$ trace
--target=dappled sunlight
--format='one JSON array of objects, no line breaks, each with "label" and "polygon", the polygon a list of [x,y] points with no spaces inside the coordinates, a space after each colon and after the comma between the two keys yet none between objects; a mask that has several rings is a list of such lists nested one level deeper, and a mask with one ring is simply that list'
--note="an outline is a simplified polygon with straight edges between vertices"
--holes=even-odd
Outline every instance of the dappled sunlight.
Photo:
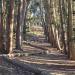
[{"label": "dappled sunlight", "polygon": [[53,65],[60,65],[71,66],[75,66],[75,61],[65,60],[50,60],[38,57],[33,56],[30,56],[22,58],[19,59],[18,57],[19,61],[21,59],[21,61],[32,63],[40,64]]},{"label": "dappled sunlight", "polygon": [[[74,60],[75,60],[75,18],[75,0],[18,0],[0,0],[0,39],[0,52],[1,62],[0,66],[3,65],[4,65],[3,69],[5,69],[9,71],[10,68],[12,75],[51,75],[75,75],[75,61],[71,61]],[[12,73],[15,72],[15,74]],[[3,60],[3,64],[2,62]],[[0,70],[1,73],[1,69]]]},{"label": "dappled sunlight", "polygon": [[57,73],[49,73],[52,75],[65,75],[65,73],[59,73],[55,72]]}]

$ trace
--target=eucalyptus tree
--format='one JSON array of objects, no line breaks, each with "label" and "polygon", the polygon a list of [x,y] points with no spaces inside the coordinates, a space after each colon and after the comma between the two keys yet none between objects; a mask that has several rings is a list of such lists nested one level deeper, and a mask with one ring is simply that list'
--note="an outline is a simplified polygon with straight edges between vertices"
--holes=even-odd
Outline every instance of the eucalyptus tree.
[{"label": "eucalyptus tree", "polygon": [[52,11],[50,7],[51,1],[49,0],[50,2],[48,4],[48,0],[44,0],[46,1],[43,1],[45,12],[45,26],[44,24],[45,28],[44,26],[45,31],[44,31],[47,39],[49,43],[50,41],[51,45],[53,41],[52,40],[51,26],[51,11]]},{"label": "eucalyptus tree", "polygon": [[0,5],[0,10],[1,8],[0,15],[0,52],[3,53],[4,51],[4,41],[3,34],[4,36],[3,32],[4,28],[3,29],[4,25],[4,21],[5,11],[6,4],[5,0],[1,0]]},{"label": "eucalyptus tree", "polygon": [[64,32],[65,28],[64,30],[65,25],[64,27],[65,23],[64,21],[65,17],[64,18],[65,12],[64,14],[65,10],[65,5],[64,0],[59,0],[59,4],[60,12],[60,17],[61,29],[61,41],[64,48],[63,49],[65,54],[67,54],[66,46],[65,35],[65,30]]},{"label": "eucalyptus tree", "polygon": [[21,49],[22,41],[22,36],[23,30],[23,26],[25,22],[24,23],[25,19],[27,6],[29,2],[29,0],[19,0],[18,9],[17,21],[17,25],[16,28],[17,26],[16,31],[16,49]]},{"label": "eucalyptus tree", "polygon": [[73,18],[72,14],[73,10],[72,9],[72,0],[68,0],[68,21],[67,32],[68,36],[67,34],[68,38],[68,41],[67,39],[68,43],[68,57],[71,59],[75,60],[75,53],[74,49],[75,51],[74,46],[75,43],[73,43],[73,36],[72,38],[73,34],[72,27],[73,27],[72,23],[73,25],[72,20],[72,16]]},{"label": "eucalyptus tree", "polygon": [[72,35],[73,46],[72,53],[72,59],[75,60],[75,0],[73,0],[72,3],[72,32],[73,30]]},{"label": "eucalyptus tree", "polygon": [[13,49],[13,31],[14,19],[14,0],[10,0],[8,1],[9,3],[9,7],[7,16],[7,20],[6,31],[6,49],[7,53],[12,53]]},{"label": "eucalyptus tree", "polygon": [[[59,15],[58,9],[59,10],[59,7],[61,7],[61,6],[59,6],[59,0],[48,0],[48,1],[46,0],[44,1],[45,11],[47,13],[45,18],[46,18],[46,23],[48,26],[47,32],[46,32],[48,35],[47,34],[49,41],[52,44],[53,47],[56,47],[58,50],[62,50],[62,46],[61,46],[61,37],[59,37],[61,34],[59,30],[61,30],[61,28],[60,28],[60,20],[62,17],[59,17],[63,15]],[[62,11],[62,9],[61,10]],[[61,12],[60,12],[62,14]],[[61,18],[59,19],[59,18]],[[61,4],[60,5],[61,5]],[[63,32],[62,33],[63,33]]]},{"label": "eucalyptus tree", "polygon": [[[47,6],[47,7],[45,7],[46,10],[45,11],[46,11],[47,15],[46,15],[46,18],[47,20],[46,20],[48,24],[48,29],[47,29],[48,30],[48,37],[51,44],[52,44],[52,46],[57,48],[60,49],[60,43],[59,43],[59,38],[58,37],[59,35],[58,35],[58,29],[57,28],[58,25],[56,24],[57,18],[56,18],[56,13],[55,12],[56,12],[56,9],[57,7],[55,7],[57,1],[54,1],[54,0],[48,0],[48,1],[46,1],[46,3],[44,3],[45,4],[45,6]],[[48,2],[48,3],[47,2]],[[47,5],[46,5],[47,4]],[[47,16],[48,15],[48,16]]]}]

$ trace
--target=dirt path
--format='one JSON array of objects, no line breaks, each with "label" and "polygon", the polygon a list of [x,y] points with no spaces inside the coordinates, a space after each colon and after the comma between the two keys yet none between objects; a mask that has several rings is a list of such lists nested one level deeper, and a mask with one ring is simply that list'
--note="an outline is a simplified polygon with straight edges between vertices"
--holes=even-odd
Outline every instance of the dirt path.
[{"label": "dirt path", "polygon": [[[29,53],[30,54],[31,52],[31,55],[28,55],[28,54],[24,56],[22,56],[14,57],[12,60],[18,61],[33,67],[37,68],[41,70],[44,70],[44,73],[47,72],[48,72],[48,75],[75,75],[75,61],[68,60],[66,55],[65,55],[55,48],[54,48],[48,43],[43,40],[44,41],[37,41],[39,42],[35,41],[23,41],[23,47],[22,45],[23,51],[19,52],[19,51],[16,52],[22,53],[20,52],[25,53]],[[45,75],[46,75],[46,74],[42,74]]]},{"label": "dirt path", "polygon": [[[65,56],[62,52],[61,54],[60,51],[59,51],[55,48],[51,48],[53,47],[49,48],[50,46],[50,44],[46,43],[28,43],[28,46],[27,44],[24,46],[23,47],[24,51],[31,53],[32,51],[33,55],[26,56],[20,57],[15,57],[15,60],[19,60],[19,61],[32,66],[38,68],[42,70],[45,70],[47,72],[48,71],[50,75],[75,75],[75,61],[68,60],[66,54]],[[48,53],[45,51],[50,51]],[[43,52],[44,51],[46,52]]]}]

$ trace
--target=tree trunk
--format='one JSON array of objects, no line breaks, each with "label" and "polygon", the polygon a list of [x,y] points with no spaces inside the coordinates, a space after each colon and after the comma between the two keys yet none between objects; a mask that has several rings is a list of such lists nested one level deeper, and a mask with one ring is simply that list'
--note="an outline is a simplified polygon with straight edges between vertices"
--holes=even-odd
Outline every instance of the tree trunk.
[{"label": "tree trunk", "polygon": [[23,34],[23,28],[25,21],[24,23],[26,14],[27,5],[27,3],[28,5],[27,0],[20,0],[18,8],[18,14],[17,19],[17,23],[16,36],[16,49],[20,49],[18,50],[22,49],[21,46],[22,46]]},{"label": "tree trunk", "polygon": [[51,41],[50,40],[49,32],[49,28],[48,28],[50,24],[49,21],[49,8],[48,1],[46,0],[42,3],[44,4],[44,8],[46,13],[45,14],[45,21],[44,32],[46,36],[46,38],[50,44]]},{"label": "tree trunk", "polygon": [[26,34],[26,20],[27,8],[29,4],[29,2],[28,1],[25,5],[27,6],[25,6],[25,10],[24,21],[23,30],[23,34],[22,37],[23,35],[23,40],[26,40],[26,36],[25,38]]},{"label": "tree trunk", "polygon": [[63,8],[62,10],[64,3],[63,5],[63,0],[59,0],[60,13],[60,17],[61,27],[61,41],[64,48],[62,49],[64,49],[64,53],[67,54],[66,48],[65,37],[64,29],[64,25],[63,18],[64,20],[63,13]]},{"label": "tree trunk", "polygon": [[8,18],[7,22],[6,31],[6,49],[7,53],[12,53],[13,49],[13,29],[14,21],[13,23],[14,19],[14,0],[9,0],[9,10],[7,18]]},{"label": "tree trunk", "polygon": [[[68,0],[68,22],[67,31],[68,43],[68,56],[71,60],[73,57],[72,58],[73,54],[72,56],[73,51],[72,53],[73,49],[72,36],[72,0]],[[74,56],[74,58],[75,58],[75,57]]]},{"label": "tree trunk", "polygon": [[0,18],[0,53],[4,53],[4,46],[3,39],[4,41],[3,36],[3,30],[4,22],[5,10],[5,0],[2,0],[2,5],[1,3],[2,8]]},{"label": "tree trunk", "polygon": [[23,0],[21,0],[19,1],[18,10],[17,21],[16,34],[16,49],[21,49],[22,41],[22,33],[21,29],[22,21],[22,16],[23,4]]}]

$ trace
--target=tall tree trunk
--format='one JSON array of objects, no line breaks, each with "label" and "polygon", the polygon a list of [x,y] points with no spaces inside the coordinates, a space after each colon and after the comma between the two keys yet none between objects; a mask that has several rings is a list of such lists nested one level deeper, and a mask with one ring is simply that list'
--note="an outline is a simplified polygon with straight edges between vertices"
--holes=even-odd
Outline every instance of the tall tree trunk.
[{"label": "tall tree trunk", "polygon": [[48,10],[49,14],[48,17],[49,15],[48,20],[49,20],[48,31],[49,40],[53,47],[55,47],[55,43],[53,31],[52,20],[53,22],[52,18],[53,18],[52,14],[53,16],[52,11],[53,13],[52,9],[52,5],[53,1],[51,0],[50,0],[48,4],[49,4]]},{"label": "tall tree trunk", "polygon": [[4,40],[3,37],[3,28],[4,22],[5,10],[5,0],[2,0],[2,5],[1,3],[2,8],[0,18],[0,53],[1,53],[5,52],[2,50],[4,50],[4,46],[3,41]]},{"label": "tall tree trunk", "polygon": [[23,33],[22,37],[23,35],[23,40],[26,40],[26,36],[25,38],[26,34],[26,18],[27,10],[29,3],[30,2],[26,2],[24,10],[25,10],[24,19],[23,29]]},{"label": "tall tree trunk", "polygon": [[12,53],[13,49],[13,29],[14,21],[13,23],[14,19],[14,0],[9,0],[9,10],[7,18],[8,18],[7,22],[6,31],[6,49],[7,53]]},{"label": "tall tree trunk", "polygon": [[25,18],[26,20],[25,16],[26,18],[26,11],[28,3],[27,0],[20,0],[18,8],[18,14],[17,19],[17,23],[16,36],[16,49],[20,49],[18,50],[22,49],[21,46],[22,46],[23,34],[23,27],[25,23]]},{"label": "tall tree trunk", "polygon": [[61,27],[61,36],[62,44],[64,48],[62,49],[64,49],[64,53],[67,54],[66,48],[65,37],[64,29],[64,25],[63,18],[64,20],[63,13],[63,7],[64,3],[63,5],[64,1],[63,3],[64,0],[59,0],[60,13],[60,17]]},{"label": "tall tree trunk", "polygon": [[53,7],[52,9],[53,5],[52,3],[54,2],[51,0],[45,0],[44,5],[46,13],[46,18],[45,16],[46,20],[46,25],[47,23],[46,29],[46,33],[48,37],[48,42],[52,44],[53,47],[56,47],[56,41],[54,37],[54,29],[53,31],[54,27],[53,25],[52,27],[53,18],[53,14],[54,16],[53,11]]},{"label": "tall tree trunk", "polygon": [[58,33],[58,29],[56,23],[56,15],[55,4],[56,2],[55,1],[51,1],[51,6],[52,12],[51,17],[52,21],[51,24],[52,22],[51,26],[52,34],[53,38],[52,36],[53,41],[52,39],[53,43],[53,47],[57,47],[55,48],[60,49],[59,38]]},{"label": "tall tree trunk", "polygon": [[49,21],[49,9],[48,0],[44,0],[46,1],[43,1],[44,7],[46,13],[45,14],[45,21],[44,32],[46,36],[46,40],[47,39],[49,43],[51,43],[49,33],[49,28],[48,28],[50,24]]},{"label": "tall tree trunk", "polygon": [[[68,57],[71,58],[72,58],[73,45],[72,40],[72,0],[68,0],[68,22],[67,31],[68,43]],[[74,58],[75,58],[75,57],[74,56]]]},{"label": "tall tree trunk", "polygon": [[21,25],[22,21],[22,16],[23,4],[23,0],[20,0],[19,2],[18,9],[17,22],[16,35],[16,49],[21,49],[22,41],[22,36],[21,27],[22,23]]},{"label": "tall tree trunk", "polygon": [[27,10],[29,3],[27,0],[23,0],[23,10],[22,15],[23,13],[22,17],[23,15],[22,24],[21,30],[22,29],[22,33],[21,37],[22,35],[22,40],[24,40],[23,36],[24,38],[25,36],[24,35],[26,35],[26,31],[25,34],[23,34],[24,31],[23,30],[26,28],[24,28],[26,25],[26,18]]}]

